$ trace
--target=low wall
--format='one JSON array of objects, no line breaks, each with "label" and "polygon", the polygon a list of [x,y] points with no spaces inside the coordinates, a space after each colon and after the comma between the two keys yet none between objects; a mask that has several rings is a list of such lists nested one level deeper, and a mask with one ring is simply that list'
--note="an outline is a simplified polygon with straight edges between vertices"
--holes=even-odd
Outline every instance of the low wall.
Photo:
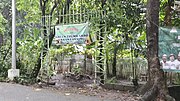
[{"label": "low wall", "polygon": [[[117,70],[117,77],[123,77],[124,79],[128,79],[132,77],[133,75],[132,65],[133,67],[134,66],[136,72],[139,77],[140,77],[141,74],[146,75],[147,71],[147,62],[146,60],[141,58],[137,58],[133,60],[133,66],[132,63],[132,59],[128,58],[119,58],[121,59],[117,59],[116,72]],[[63,67],[67,67],[72,68],[78,66],[82,68],[82,69],[86,71],[86,73],[90,73],[90,74],[94,73],[94,61],[92,59],[86,58],[86,60],[84,55],[75,54],[77,55],[67,56],[59,56],[58,61],[57,60],[58,64],[58,65],[55,66],[56,70],[59,68]],[[108,61],[109,74],[112,75],[112,61]]]},{"label": "low wall", "polygon": [[94,70],[94,66],[92,60],[93,59],[88,59],[87,57],[86,60],[84,55],[77,55],[76,53],[76,55],[65,57],[59,57],[58,61],[56,61],[55,70],[58,70],[62,67],[66,67],[71,68],[79,66],[77,67],[79,67],[91,74]]}]

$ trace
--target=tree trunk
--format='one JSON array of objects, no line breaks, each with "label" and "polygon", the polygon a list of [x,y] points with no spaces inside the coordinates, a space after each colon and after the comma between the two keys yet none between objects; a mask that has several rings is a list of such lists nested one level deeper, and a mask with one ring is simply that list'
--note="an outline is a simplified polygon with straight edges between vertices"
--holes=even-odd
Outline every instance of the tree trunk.
[{"label": "tree trunk", "polygon": [[171,13],[172,9],[171,6],[173,2],[173,0],[168,0],[168,2],[164,10],[165,10],[165,14],[164,21],[166,26],[171,26],[172,24],[171,18],[172,14]]},{"label": "tree trunk", "polygon": [[[36,62],[35,66],[33,70],[32,76],[30,77],[35,78],[38,76],[38,75],[41,68],[41,55],[40,53],[37,63]],[[49,46],[51,46],[52,41],[55,35],[51,33],[49,37]],[[47,52],[43,51],[42,57],[44,58],[46,56]],[[43,48],[44,47],[43,49],[47,49],[48,45],[47,47],[47,44],[44,44]],[[46,43],[47,43],[47,42],[46,41]]]},{"label": "tree trunk", "polygon": [[146,34],[147,42],[147,48],[148,66],[150,74],[150,78],[147,83],[144,87],[144,90],[145,88],[147,92],[145,92],[145,93],[140,100],[141,101],[173,101],[174,99],[168,95],[168,91],[164,74],[162,70],[160,68],[160,63],[158,57],[158,35],[159,29],[158,31],[159,21],[159,15],[160,1],[158,0],[148,0],[147,9],[147,23],[146,21],[147,27],[146,26],[147,36]]},{"label": "tree trunk", "polygon": [[116,41],[115,42],[114,53],[112,67],[112,76],[115,77],[117,76],[116,71],[116,69],[117,57],[116,57],[118,49],[119,48]]},{"label": "tree trunk", "polygon": [[[36,62],[35,66],[33,70],[33,74],[32,72],[31,78],[36,78],[37,77],[41,67],[41,54],[39,54],[39,57],[37,63]],[[40,3],[42,15],[43,16],[42,21],[41,20],[42,25],[45,25],[45,17],[44,19],[46,8],[46,3],[48,2],[41,0],[40,1]],[[45,26],[44,26],[43,27],[43,32],[44,36],[47,36],[47,32]],[[43,49],[46,48],[47,48],[47,44],[44,44]],[[45,57],[46,53],[47,52],[43,52],[43,56]]]},{"label": "tree trunk", "polygon": [[84,59],[84,66],[83,69],[84,67],[84,72],[87,73],[87,52],[85,50]]},{"label": "tree trunk", "polygon": [[106,66],[107,70],[106,68],[107,73],[107,77],[111,76],[110,75],[109,68],[110,70],[109,65],[109,60],[108,51],[106,51],[106,64],[107,68]]}]

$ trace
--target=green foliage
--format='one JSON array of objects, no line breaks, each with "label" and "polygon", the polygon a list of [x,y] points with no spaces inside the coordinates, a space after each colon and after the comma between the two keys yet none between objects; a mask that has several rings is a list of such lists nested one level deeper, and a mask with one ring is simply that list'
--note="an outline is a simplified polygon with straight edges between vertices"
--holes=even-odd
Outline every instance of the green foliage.
[{"label": "green foliage", "polygon": [[178,85],[180,84],[180,74],[178,73],[176,74],[174,75],[176,75],[174,83]]},{"label": "green foliage", "polygon": [[78,63],[76,66],[72,68],[72,72],[75,74],[82,74],[82,69],[83,68],[79,67]]},{"label": "green foliage", "polygon": [[111,53],[114,51],[110,51],[115,49],[114,44],[119,47],[117,47],[119,51],[118,55],[121,57],[130,57],[132,53],[134,57],[144,57],[146,53],[146,42],[145,23],[145,12],[143,11],[145,4],[145,3],[139,0],[133,0],[135,1],[129,0],[121,0],[123,1],[115,2],[116,1],[112,2],[112,1],[107,2],[108,9],[107,14],[107,21],[110,32],[109,38],[108,42],[111,42],[107,45],[111,45],[107,48]]},{"label": "green foliage", "polygon": [[[145,57],[146,51],[146,43],[145,22],[146,18],[145,17],[145,7],[147,0],[104,0],[106,2],[102,9],[102,0],[72,0],[71,4],[70,13],[74,10],[80,10],[80,8],[87,8],[89,11],[96,12],[99,10],[105,10],[106,16],[102,19],[101,19],[95,15],[92,15],[90,28],[91,27],[90,33],[93,37],[96,35],[98,30],[99,30],[98,26],[101,20],[105,20],[106,22],[108,39],[106,41],[107,56],[110,61],[113,56],[113,51],[116,47],[119,50],[117,54],[117,58],[126,57]],[[41,30],[41,16],[42,14],[40,4],[40,0],[16,0],[17,10],[17,68],[21,68],[21,79],[22,81],[29,77],[32,72],[32,70],[35,66],[40,55],[40,53],[43,47],[43,39],[40,38]],[[9,0],[1,0],[0,5],[0,34],[4,36],[5,41],[2,47],[0,47],[0,66],[1,64],[0,72],[0,76],[7,76],[7,71],[11,66],[11,28],[10,30],[11,22],[11,18],[9,13],[6,14],[4,13],[6,10],[10,13],[10,9],[11,1]],[[80,46],[76,45],[54,46],[49,49],[50,59],[55,60],[59,58],[62,54],[68,56],[70,56],[77,53],[82,54],[95,55],[99,54],[99,51],[96,51],[95,45],[97,44],[97,41],[88,46],[83,46],[83,50],[81,51],[74,49]],[[59,0],[62,2],[58,2],[58,6],[53,14],[51,24],[56,25],[58,21],[57,15],[62,12],[62,8],[66,6],[66,0]],[[161,0],[160,24],[164,26],[164,22],[163,22],[165,15],[164,7],[167,5],[167,0]],[[174,11],[172,14],[172,26],[180,26],[178,14]],[[50,14],[55,0],[43,0],[47,1],[46,5],[46,15]],[[81,70],[78,66],[74,68],[75,73],[76,72],[80,74]],[[113,82],[114,78],[108,81]]]},{"label": "green foliage", "polygon": [[30,78],[27,76],[21,76],[19,77],[15,77],[13,80],[13,82],[19,83],[23,85],[31,85],[35,83],[36,83],[36,79],[32,78]]},{"label": "green foliage", "polygon": [[169,19],[173,20],[170,22],[172,22],[171,26],[179,27],[180,25],[179,21],[180,22],[179,12],[173,9],[172,9],[174,4],[173,5],[174,1],[172,0],[162,0],[160,6],[160,26],[163,27],[168,25],[165,25],[165,20],[164,22],[165,18],[165,12],[167,11],[168,1],[171,2],[172,2],[171,8],[172,12],[171,10],[171,18]]},{"label": "green foliage", "polygon": [[7,72],[8,70],[11,66],[11,53],[10,55],[11,50],[11,46],[10,42],[6,42],[6,44],[4,44],[4,45],[0,47],[0,77],[7,77]]},{"label": "green foliage", "polygon": [[[25,23],[29,24],[32,23],[40,23],[41,15],[40,7],[39,6],[39,1],[41,0],[17,0],[16,4],[17,10],[24,14],[25,16],[24,15],[25,20]],[[22,23],[24,23],[23,21]]]},{"label": "green foliage", "polygon": [[36,28],[32,28],[32,33],[29,28],[29,31],[25,30],[24,36],[23,40],[22,38],[18,38],[17,41],[18,46],[17,49],[17,53],[18,61],[19,65],[16,65],[18,66],[16,67],[21,69],[21,74],[24,75],[28,75],[32,73],[32,70],[34,67],[40,54],[40,52],[42,48],[42,40],[39,36],[39,32],[40,33]]},{"label": "green foliage", "polygon": [[0,76],[0,77],[0,82],[6,81],[4,80],[7,78]]},{"label": "green foliage", "polygon": [[7,22],[7,21],[0,12],[0,34],[3,34],[5,31],[5,26],[4,26]]},{"label": "green foliage", "polygon": [[[116,44],[120,46],[119,47],[121,51],[119,54],[121,57],[123,53],[126,56],[130,56],[130,49],[132,42],[128,40],[135,40],[133,49],[134,49],[134,53],[139,53],[139,52],[135,50],[141,48],[142,51],[145,46],[145,36],[143,32],[144,30],[144,25],[143,27],[144,22],[143,15],[141,16],[140,10],[140,6],[144,4],[138,0],[136,1],[128,0],[130,1],[123,1],[123,0],[119,2],[115,1],[113,2],[108,0],[106,3],[107,4],[103,7],[107,10],[107,15],[104,20],[108,21],[107,22],[107,26],[112,33],[107,33],[112,36],[115,41],[120,41]],[[26,27],[24,31],[22,29],[23,37],[19,38],[17,41],[19,45],[17,50],[18,52],[18,57],[20,61],[21,66],[19,67],[30,70],[34,67],[40,52],[42,43],[41,45],[42,40],[37,38],[32,38],[33,34],[36,33],[30,26],[32,25],[36,25],[39,21],[40,18],[39,1],[34,2],[31,0],[21,0],[17,2],[17,6],[18,10],[22,13],[24,20],[20,21],[19,26],[24,25],[25,23]],[[70,55],[75,54],[80,52],[76,50],[73,49],[77,46],[69,45],[65,45],[67,46],[55,47],[50,49],[50,58],[56,60],[61,54]],[[82,6],[87,8],[91,8],[92,11],[96,11],[96,10],[101,8],[102,4],[100,1],[96,1],[80,0],[82,1],[72,2],[72,4],[76,3],[75,7],[72,9],[78,9]],[[81,52],[79,53],[84,54],[84,53],[91,54],[98,54],[98,52],[94,53],[96,49],[94,47],[96,46],[92,45],[91,46],[93,47],[87,46],[91,48],[85,49]],[[53,1],[48,1],[46,5],[46,14],[49,14],[51,9],[53,5]],[[112,52],[111,50],[114,48],[110,41],[107,42],[107,47],[108,51]],[[95,16],[92,21],[92,25],[95,25],[99,23],[98,19]],[[96,34],[96,32],[91,30],[91,34]],[[53,18],[52,23],[54,24],[56,19]],[[64,5],[61,5],[57,10],[62,8]],[[92,26],[94,31],[95,30],[98,29]],[[39,34],[34,37],[37,37],[41,35]],[[66,1],[62,1],[62,4],[65,2]],[[117,28],[118,32],[116,34]],[[33,23],[34,24],[29,24],[29,23]],[[117,27],[117,25],[121,26]],[[113,40],[112,43],[114,43]]]},{"label": "green foliage", "polygon": [[106,80],[107,85],[108,84],[112,84],[117,83],[117,81],[116,77],[112,77],[112,78]]},{"label": "green foliage", "polygon": [[11,53],[10,55],[11,51],[11,39],[9,35],[9,31],[6,30],[9,30],[8,21],[6,20],[9,20],[5,18],[3,14],[5,13],[3,13],[4,7],[5,9],[8,4],[9,2],[10,1],[2,0],[2,2],[0,2],[1,7],[0,8],[0,36],[4,37],[3,38],[3,44],[0,45],[0,75],[1,79],[5,79],[3,78],[7,77],[7,72],[8,70],[11,66]]}]

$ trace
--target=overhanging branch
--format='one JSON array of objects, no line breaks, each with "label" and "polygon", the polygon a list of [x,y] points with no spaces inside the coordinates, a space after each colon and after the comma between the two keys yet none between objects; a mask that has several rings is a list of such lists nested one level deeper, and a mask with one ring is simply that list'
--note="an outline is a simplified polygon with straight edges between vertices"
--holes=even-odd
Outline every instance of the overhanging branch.
[{"label": "overhanging branch", "polygon": [[58,1],[57,3],[57,0],[54,0],[54,4],[50,12],[51,17],[52,15],[52,14],[54,11],[57,6],[58,8],[59,2],[59,0]]}]

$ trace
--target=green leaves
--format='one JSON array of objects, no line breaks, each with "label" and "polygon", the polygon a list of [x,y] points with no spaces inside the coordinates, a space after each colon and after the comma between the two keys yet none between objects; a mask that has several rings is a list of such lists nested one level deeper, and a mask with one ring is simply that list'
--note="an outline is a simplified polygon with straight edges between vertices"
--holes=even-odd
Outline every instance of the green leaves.
[{"label": "green leaves", "polygon": [[[110,2],[108,4],[110,9],[107,12],[107,17],[110,19],[107,19],[108,27],[111,27],[110,31],[111,31],[110,35],[108,36],[111,36],[113,40],[118,42],[120,42],[116,44],[123,44],[121,45],[120,45],[119,50],[121,50],[121,53],[118,54],[121,56],[130,56],[127,54],[131,54],[130,51],[131,49],[135,50],[137,49],[143,51],[141,50],[145,50],[146,43],[145,30],[145,18],[144,20],[145,15],[144,12],[140,11],[142,10],[145,4],[139,0],[124,0],[117,2],[118,1]],[[143,56],[145,54],[138,54]],[[137,53],[132,53],[135,54]],[[111,41],[110,39],[109,41]],[[135,52],[134,50],[133,52]]]},{"label": "green leaves", "polygon": [[3,17],[1,13],[0,14],[0,34],[2,34],[3,35],[5,31],[5,26],[3,25],[7,23],[7,20]]},{"label": "green leaves", "polygon": [[24,16],[25,14],[25,18],[28,23],[40,23],[41,15],[41,13],[39,5],[39,0],[17,0],[16,5],[17,10],[21,12],[21,14],[22,12]]},{"label": "green leaves", "polygon": [[[90,34],[95,37],[99,28],[99,24],[101,20],[105,21],[106,21],[107,33],[104,33],[111,38],[107,40],[106,45],[107,53],[109,53],[110,60],[111,58],[115,44],[119,47],[118,56],[121,57],[123,56],[128,57],[131,55],[131,49],[133,50],[134,54],[138,54],[140,56],[144,56],[146,49],[146,44],[145,21],[145,7],[147,0],[105,0],[106,2],[103,9],[101,8],[102,4],[101,0],[72,0],[70,4],[71,6],[69,11],[67,10],[66,13],[75,11],[75,13],[80,13],[80,10],[85,8],[89,9],[84,12],[90,14],[93,12],[97,12],[91,16],[91,22],[90,28],[91,26]],[[16,0],[17,14],[17,50],[18,56],[24,69],[27,68],[31,69],[35,67],[34,66],[42,48],[42,39],[40,38],[41,34],[41,29],[42,21],[41,19],[42,13],[40,5],[40,0]],[[52,15],[52,19],[51,24],[56,25],[58,21],[60,23],[64,21],[56,16],[63,13],[62,8],[66,6],[67,9],[67,3],[66,0],[46,0],[47,2],[45,6],[45,15],[50,14],[54,5],[55,5],[55,1],[59,1],[58,6],[53,10],[55,11]],[[11,32],[10,25],[11,27],[11,15],[9,14],[5,16],[3,12],[0,16],[0,34],[6,35],[8,45],[3,49],[7,52],[7,46],[11,45],[10,44]],[[70,55],[78,53],[78,51],[74,49],[76,47],[72,45],[66,45],[68,46],[52,47],[50,51],[51,57],[53,57],[62,54]],[[95,48],[95,42],[89,46],[84,47],[84,49],[81,54],[87,53],[88,54],[95,54],[94,51],[98,53]],[[165,15],[163,8],[167,5],[167,0],[161,0],[161,11],[160,13],[161,25],[164,25],[164,22],[163,22]],[[11,2],[6,0],[1,0],[0,7],[2,13],[5,6],[9,7],[8,11],[10,11]],[[172,25],[176,26],[180,26],[179,19],[174,11],[173,14],[173,18]],[[106,13],[105,18],[101,19],[100,18],[98,10],[105,10]],[[80,15],[79,15],[63,19],[67,24],[66,20],[69,20],[78,18],[79,20]],[[85,20],[89,18],[84,17]]]}]

